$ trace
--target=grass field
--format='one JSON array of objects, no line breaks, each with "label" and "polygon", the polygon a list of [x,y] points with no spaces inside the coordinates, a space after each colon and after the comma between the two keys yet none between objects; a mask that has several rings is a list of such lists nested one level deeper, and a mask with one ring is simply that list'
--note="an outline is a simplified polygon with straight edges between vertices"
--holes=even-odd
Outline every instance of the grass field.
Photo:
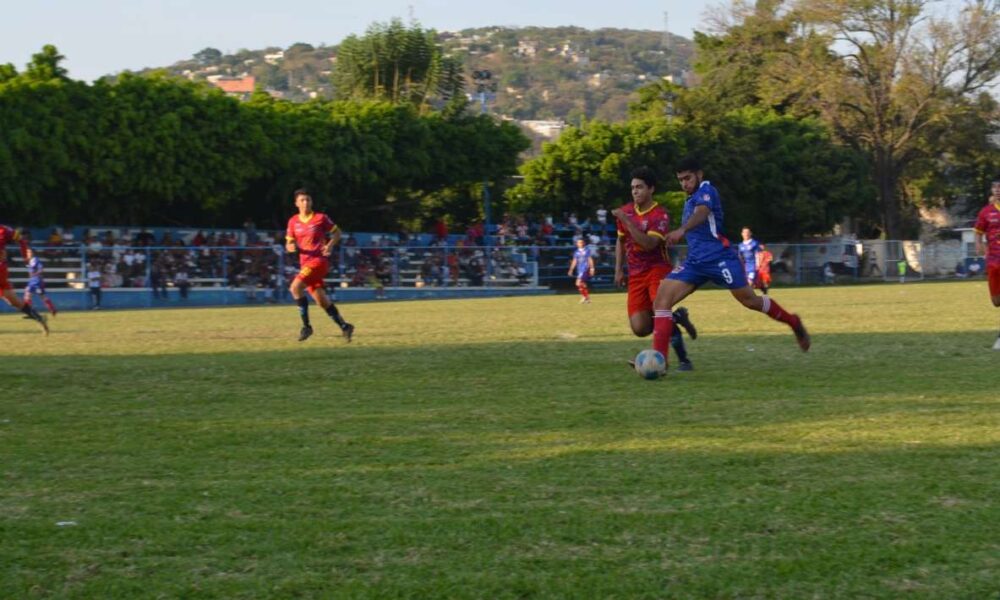
[{"label": "grass field", "polygon": [[300,345],[295,306],[62,314],[47,339],[15,314],[0,316],[0,598],[284,598],[288,597],[471,598],[999,598],[1000,582],[1000,352],[991,351],[1000,313],[990,306],[984,282],[775,290],[774,298],[803,315],[813,335],[813,351],[801,354],[787,328],[737,305],[724,291],[701,291],[686,302],[702,335],[688,346],[697,369],[647,383],[628,370],[624,361],[649,344],[628,334],[623,294],[599,295],[586,307],[571,296],[344,305],[342,311],[358,328],[354,344],[344,344],[324,315],[312,310],[316,336]]}]

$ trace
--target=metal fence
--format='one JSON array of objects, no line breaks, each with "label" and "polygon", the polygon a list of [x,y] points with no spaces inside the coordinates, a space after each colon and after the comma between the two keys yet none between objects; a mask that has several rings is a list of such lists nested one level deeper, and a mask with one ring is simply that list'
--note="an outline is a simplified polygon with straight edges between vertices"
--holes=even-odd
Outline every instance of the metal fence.
[{"label": "metal fence", "polygon": [[[298,257],[286,253],[282,244],[247,246],[172,246],[164,247],[90,246],[40,246],[34,248],[45,264],[45,279],[49,289],[87,290],[88,271],[98,271],[102,289],[148,290],[154,298],[169,291],[185,295],[190,290],[221,289],[242,291],[250,297],[275,300],[283,298],[288,284],[298,271]],[[573,278],[566,273],[575,247],[526,245],[487,246],[339,246],[331,257],[331,269],[326,281],[333,288],[431,288],[572,287]],[[974,277],[984,272],[982,259],[974,256],[974,249],[957,241],[928,243],[905,241],[868,240],[799,244],[766,244],[774,259],[771,268],[775,286]],[[594,245],[596,272],[592,287],[613,287],[614,244]],[[15,246],[7,248],[12,285],[23,288],[28,272]],[[675,265],[685,258],[686,246],[670,248]]]},{"label": "metal fence", "polygon": [[[869,240],[861,241],[845,240],[806,244],[766,243],[774,259],[770,266],[774,285],[826,285],[886,281],[901,281],[977,277],[985,273],[984,259],[975,255],[974,245],[953,241],[934,242]],[[571,288],[574,279],[566,274],[574,247],[538,247],[539,267],[539,284],[559,288]],[[615,245],[594,245],[596,273],[590,285],[597,289],[613,287]],[[687,246],[678,246],[670,249],[671,260],[676,265],[686,258]]]},{"label": "metal fence", "polygon": [[[299,269],[297,256],[286,253],[283,245],[231,246],[108,247],[82,246],[35,246],[34,250],[43,262],[46,285],[51,289],[87,290],[90,276],[98,280],[102,289],[147,290],[155,297],[175,288],[181,293],[208,288],[225,288],[279,299]],[[538,285],[537,262],[529,256],[528,249],[512,247],[376,246],[340,246],[330,258],[331,266],[326,282],[333,288],[362,287],[378,288],[395,287],[510,287]],[[16,287],[23,287],[28,279],[27,268],[15,245],[7,248],[10,267],[10,281]]]}]

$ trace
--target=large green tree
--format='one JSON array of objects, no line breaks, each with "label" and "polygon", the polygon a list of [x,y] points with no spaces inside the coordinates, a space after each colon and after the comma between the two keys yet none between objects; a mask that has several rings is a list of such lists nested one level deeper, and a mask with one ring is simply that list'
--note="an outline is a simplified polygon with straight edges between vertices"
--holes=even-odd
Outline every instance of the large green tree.
[{"label": "large green tree", "polygon": [[838,140],[868,155],[876,202],[871,213],[886,236],[898,239],[916,234],[916,207],[926,196],[928,182],[936,178],[927,169],[940,168],[942,159],[959,160],[968,154],[949,144],[960,140],[949,134],[972,120],[988,125],[977,134],[984,142],[991,114],[976,97],[996,81],[1000,70],[1000,1],[976,0],[935,13],[929,0],[801,0],[797,3],[763,0],[751,7],[734,3],[731,22],[716,36],[699,36],[699,67],[704,72],[703,86],[683,97],[687,111],[697,117],[698,111],[723,106],[734,102],[773,108],[790,114],[819,116],[832,128]]}]

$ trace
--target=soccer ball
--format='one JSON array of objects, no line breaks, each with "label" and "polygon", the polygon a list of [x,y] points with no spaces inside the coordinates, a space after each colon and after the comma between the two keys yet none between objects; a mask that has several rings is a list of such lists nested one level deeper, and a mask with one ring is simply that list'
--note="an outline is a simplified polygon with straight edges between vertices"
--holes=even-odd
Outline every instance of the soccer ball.
[{"label": "soccer ball", "polygon": [[638,374],[645,379],[651,380],[656,379],[666,374],[666,361],[664,356],[659,351],[648,349],[639,352],[635,359],[635,369]]}]

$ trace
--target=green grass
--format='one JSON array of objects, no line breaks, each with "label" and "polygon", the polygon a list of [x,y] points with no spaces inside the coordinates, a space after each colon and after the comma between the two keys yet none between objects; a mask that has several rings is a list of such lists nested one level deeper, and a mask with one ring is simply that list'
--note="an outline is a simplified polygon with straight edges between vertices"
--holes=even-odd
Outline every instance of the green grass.
[{"label": "green grass", "polygon": [[990,306],[984,282],[775,290],[775,298],[804,317],[814,336],[813,351],[803,355],[786,327],[740,307],[723,291],[703,291],[685,301],[702,335],[688,346],[697,370],[646,383],[626,369],[625,360],[649,344],[628,334],[623,294],[599,295],[586,307],[571,296],[345,305],[340,308],[359,330],[349,346],[314,308],[315,337],[299,345],[294,306],[60,314],[47,340],[17,315],[0,316],[0,598],[259,598],[264,597],[563,598],[998,598],[1000,587],[1000,353],[990,351],[1000,312]]}]

